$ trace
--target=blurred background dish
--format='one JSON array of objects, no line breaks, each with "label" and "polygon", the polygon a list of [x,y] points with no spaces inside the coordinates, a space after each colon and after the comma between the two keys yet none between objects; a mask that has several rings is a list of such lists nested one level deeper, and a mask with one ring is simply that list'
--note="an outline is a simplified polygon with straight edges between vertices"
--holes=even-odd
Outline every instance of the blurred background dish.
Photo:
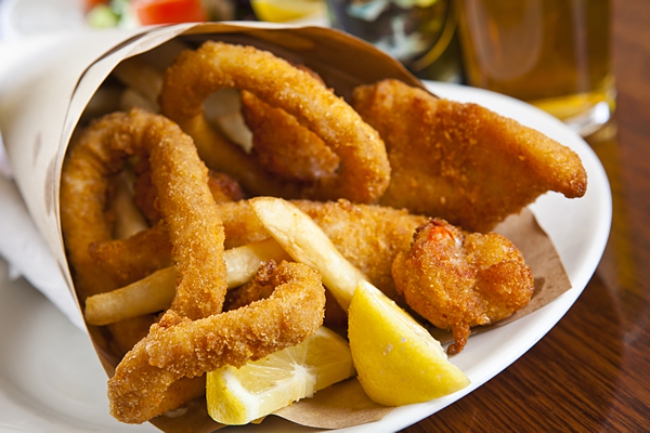
[{"label": "blurred background dish", "polygon": [[513,3],[508,0],[0,0],[0,40],[73,29],[125,27],[186,22],[243,20],[326,26],[333,27],[365,40],[402,62],[413,74],[422,79],[471,85],[505,94],[535,105],[562,120],[583,137],[596,133],[609,122],[615,109],[615,84],[611,70],[610,21],[611,0],[524,0]]},{"label": "blurred background dish", "polygon": [[6,40],[60,31],[86,28],[83,10],[83,0],[0,0],[0,39]]},{"label": "blurred background dish", "polygon": [[144,25],[169,24],[188,22],[242,20],[327,25],[325,0],[134,0],[0,0],[0,41],[64,31],[93,28],[132,28]]}]

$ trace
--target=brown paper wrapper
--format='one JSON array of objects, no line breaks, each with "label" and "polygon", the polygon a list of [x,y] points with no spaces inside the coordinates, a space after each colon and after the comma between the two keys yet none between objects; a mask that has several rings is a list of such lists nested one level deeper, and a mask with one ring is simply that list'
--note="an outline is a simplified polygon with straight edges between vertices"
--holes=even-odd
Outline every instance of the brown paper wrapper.
[{"label": "brown paper wrapper", "polygon": [[[319,73],[336,93],[347,99],[355,86],[394,77],[415,86],[425,87],[398,63],[368,44],[339,32],[319,27],[286,27],[263,24],[228,23],[204,24],[190,24],[125,31],[92,32],[67,36],[42,49],[37,61],[24,64],[26,75],[17,70],[6,99],[0,103],[0,123],[10,160],[14,168],[17,183],[31,214],[66,276],[71,294],[76,299],[63,244],[59,215],[59,187],[62,163],[70,140],[93,95],[120,62],[131,57],[157,49],[162,53],[157,61],[163,64],[171,61],[162,49],[166,44],[181,40],[185,43],[197,45],[206,39],[253,45],[298,63],[304,63]],[[357,380],[353,378],[279,411],[277,415],[302,425],[329,429],[342,428],[379,420],[392,409],[374,404],[363,392]],[[526,211],[509,219],[497,228],[521,249],[536,278],[536,290],[532,302],[508,322],[530,313],[551,301],[570,288],[570,283],[552,243],[536,222],[531,212]],[[162,416],[152,421],[160,429],[170,432],[211,432],[221,427],[208,417],[203,399],[190,402],[186,409],[172,417]],[[107,354],[98,348],[104,345],[92,334],[99,358],[109,374],[114,366]],[[448,336],[441,332],[437,337],[446,342]]]}]

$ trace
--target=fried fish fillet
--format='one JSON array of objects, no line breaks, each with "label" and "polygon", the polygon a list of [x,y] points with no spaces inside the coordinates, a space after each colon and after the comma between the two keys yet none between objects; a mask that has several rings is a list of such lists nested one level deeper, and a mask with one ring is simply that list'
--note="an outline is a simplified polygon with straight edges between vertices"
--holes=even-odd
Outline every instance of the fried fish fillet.
[{"label": "fried fish fillet", "polygon": [[577,154],[541,133],[472,103],[460,103],[437,98],[429,93],[395,80],[385,80],[375,84],[359,86],[353,92],[352,104],[366,122],[376,129],[385,142],[392,171],[389,187],[380,200],[381,204],[445,219],[468,230],[484,232],[488,231],[510,214],[516,213],[546,191],[556,191],[570,198],[583,196],[587,186],[587,174]]}]

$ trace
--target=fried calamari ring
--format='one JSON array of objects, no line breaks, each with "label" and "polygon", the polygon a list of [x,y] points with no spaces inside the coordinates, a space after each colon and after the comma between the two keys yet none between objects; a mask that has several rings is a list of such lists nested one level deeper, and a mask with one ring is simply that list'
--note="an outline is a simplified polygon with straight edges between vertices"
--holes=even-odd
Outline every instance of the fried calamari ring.
[{"label": "fried calamari ring", "polygon": [[109,381],[108,393],[113,416],[121,421],[129,423],[140,423],[148,420],[168,409],[166,402],[170,387],[183,377],[197,377],[208,371],[227,365],[241,366],[249,360],[255,360],[298,343],[314,333],[322,325],[325,297],[320,274],[306,265],[284,262],[277,266],[270,262],[261,268],[257,278],[276,287],[270,298],[255,302],[245,307],[193,321],[172,313],[168,314],[126,355],[115,374]]},{"label": "fried calamari ring", "polygon": [[141,231],[126,239],[114,239],[94,242],[89,245],[89,254],[98,266],[115,280],[121,287],[141,279],[160,269],[171,266],[172,262],[172,250],[167,227],[164,221],[160,221],[152,227]]},{"label": "fried calamari ring", "polygon": [[[133,197],[135,204],[152,227],[160,220],[160,212],[156,205],[157,190],[153,187],[151,180],[151,173],[149,161],[145,159],[137,162],[134,170],[136,177],[133,187]],[[221,173],[210,170],[208,174],[208,186],[216,203],[227,201],[233,201],[243,199],[244,195],[239,184],[231,177]]]},{"label": "fried calamari ring", "polygon": [[[135,185],[135,201],[142,212],[153,226],[148,229],[142,230],[124,240],[111,239],[91,243],[89,247],[89,254],[96,264],[107,272],[121,287],[143,278],[157,270],[170,266],[172,262],[171,246],[165,221],[160,219],[160,213],[155,204],[156,191],[151,182],[151,173],[147,163],[146,171],[138,170],[139,175]],[[208,187],[216,203],[239,200],[243,199],[243,194],[238,184],[231,177],[211,171],[208,175]],[[145,164],[138,163],[141,169]]]},{"label": "fried calamari ring", "polygon": [[[203,317],[221,311],[226,291],[226,272],[223,257],[223,227],[215,210],[215,204],[207,185],[207,169],[198,157],[191,138],[182,132],[179,127],[167,119],[141,110],[133,110],[128,113],[115,113],[96,120],[82,134],[65,161],[61,184],[61,215],[63,231],[80,299],[84,300],[88,295],[116,288],[115,282],[106,276],[88,254],[88,246],[94,242],[110,238],[110,227],[104,216],[110,175],[119,171],[129,156],[150,157],[152,168],[152,182],[159,194],[159,207],[168,227],[166,231],[167,241],[172,243],[171,254],[177,261],[177,272],[181,273],[172,307],[179,314],[190,317]],[[142,325],[148,326],[154,318],[147,316],[117,323],[109,326],[119,356],[144,332]],[[199,394],[203,388],[200,382],[185,379],[175,382],[159,406],[162,411],[171,409]]]},{"label": "fried calamari ring", "polygon": [[[70,246],[88,249],[87,241],[98,240],[78,234],[80,221],[99,228],[90,233],[107,236],[110,232],[103,214],[110,175],[120,170],[127,158],[132,155],[149,158],[152,184],[158,192],[156,202],[166,228],[178,276],[175,295],[170,308],[142,339],[122,359],[109,382],[109,399],[114,417],[125,422],[143,422],[197,395],[200,383],[189,380],[219,366],[227,364],[242,365],[248,359],[258,359],[285,347],[297,344],[316,331],[323,321],[325,298],[320,275],[304,265],[284,264],[277,269],[268,264],[259,278],[279,287],[270,298],[221,316],[226,290],[226,270],[223,258],[224,230],[208,185],[208,170],[199,159],[191,139],[168,119],[138,110],[127,113],[114,113],[95,122],[82,133],[80,140],[67,159],[62,189],[64,228]],[[74,249],[71,258],[75,271],[89,281],[97,275],[87,275],[85,268],[79,268]],[[164,356],[159,353],[151,358],[146,351],[168,347]],[[212,338],[219,335],[222,345]],[[184,388],[180,396],[173,395]],[[166,370],[159,366],[169,364]],[[156,366],[149,364],[154,358]]]},{"label": "fried calamari ring", "polygon": [[109,176],[120,171],[128,157],[134,155],[151,159],[152,181],[158,191],[158,205],[167,225],[179,277],[172,309],[189,318],[205,317],[221,311],[226,291],[226,271],[223,255],[224,231],[207,184],[208,170],[198,157],[193,141],[168,119],[135,108],[128,113],[113,113],[95,121],[82,133],[76,146],[71,150],[64,165],[61,184],[61,215],[64,237],[75,276],[77,289],[82,300],[89,295],[115,288],[115,283],[104,274],[87,252],[91,243],[111,239],[110,228],[104,216]]},{"label": "fried calamari ring", "polygon": [[[368,203],[377,201],[387,188],[390,176],[390,168],[383,142],[376,131],[365,123],[351,107],[306,72],[267,52],[254,48],[207,41],[198,50],[183,52],[166,73],[160,100],[162,112],[177,123],[193,137],[200,151],[221,145],[211,141],[209,128],[203,114],[203,103],[207,96],[221,88],[232,87],[251,92],[269,105],[281,108],[322,139],[341,160],[337,176],[323,178],[298,189],[298,195],[306,198],[327,199],[347,198],[352,201]],[[227,158],[220,148],[220,167],[210,167],[228,173],[238,178],[245,190],[252,194],[277,194],[268,187],[273,181],[271,176],[265,176],[262,169],[250,172],[250,162],[243,162],[242,157]]]}]

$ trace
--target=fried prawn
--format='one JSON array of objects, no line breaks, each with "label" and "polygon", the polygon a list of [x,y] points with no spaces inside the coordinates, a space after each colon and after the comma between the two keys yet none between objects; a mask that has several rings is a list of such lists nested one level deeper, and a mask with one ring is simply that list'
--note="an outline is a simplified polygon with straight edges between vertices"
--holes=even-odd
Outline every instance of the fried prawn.
[{"label": "fried prawn", "polygon": [[440,219],[434,219],[417,229],[410,251],[398,253],[392,267],[392,271],[398,292],[404,296],[408,305],[438,328],[452,330],[455,342],[448,348],[448,354],[456,354],[462,350],[470,333],[470,327],[491,324],[508,317],[530,302],[534,289],[533,277],[520,252],[509,240],[495,233],[483,234],[476,233],[468,234]]}]

